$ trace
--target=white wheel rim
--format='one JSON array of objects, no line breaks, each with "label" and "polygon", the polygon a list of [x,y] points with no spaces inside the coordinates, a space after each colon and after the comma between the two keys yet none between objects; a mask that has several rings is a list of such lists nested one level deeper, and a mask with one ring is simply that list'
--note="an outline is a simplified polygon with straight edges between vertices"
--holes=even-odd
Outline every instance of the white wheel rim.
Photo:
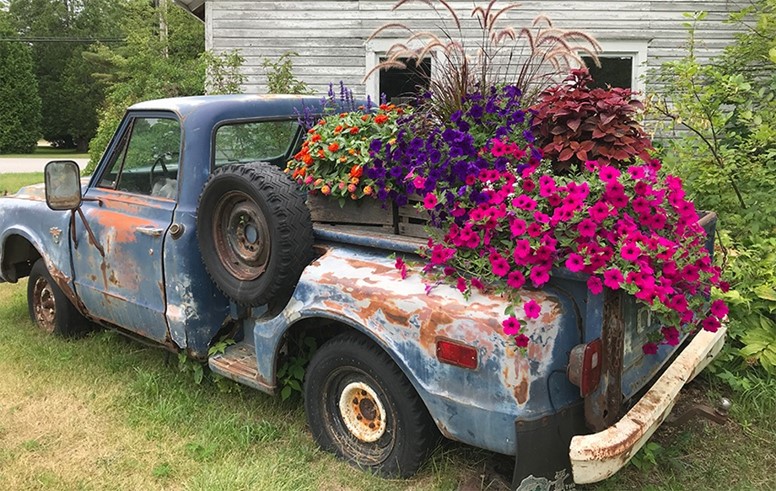
[{"label": "white wheel rim", "polygon": [[352,382],[345,387],[341,394],[339,402],[339,409],[341,417],[346,426],[353,436],[364,442],[371,443],[377,441],[386,431],[386,413],[380,400],[372,388],[361,382]]}]

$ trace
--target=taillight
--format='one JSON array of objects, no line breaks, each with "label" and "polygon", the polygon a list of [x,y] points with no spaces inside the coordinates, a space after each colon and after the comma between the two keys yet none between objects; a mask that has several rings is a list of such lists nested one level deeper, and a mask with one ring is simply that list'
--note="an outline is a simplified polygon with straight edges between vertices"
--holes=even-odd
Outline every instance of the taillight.
[{"label": "taillight", "polygon": [[567,371],[567,376],[570,382],[579,387],[581,396],[585,397],[595,391],[599,385],[602,368],[602,342],[600,338],[585,344],[576,345],[571,351]]},{"label": "taillight", "polygon": [[477,368],[478,362],[478,357],[476,348],[470,346],[447,340],[438,340],[436,344],[436,356],[441,362],[469,369],[473,369]]}]

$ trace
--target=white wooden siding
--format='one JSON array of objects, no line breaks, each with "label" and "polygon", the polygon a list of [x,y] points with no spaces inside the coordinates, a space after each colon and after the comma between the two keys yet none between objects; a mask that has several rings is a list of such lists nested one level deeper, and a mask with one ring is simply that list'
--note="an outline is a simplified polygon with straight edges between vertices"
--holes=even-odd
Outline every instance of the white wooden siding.
[{"label": "white wooden siding", "polygon": [[[266,77],[262,62],[265,58],[274,60],[287,51],[296,51],[300,56],[293,58],[295,75],[318,93],[325,93],[330,82],[337,84],[341,80],[359,96],[363,96],[367,37],[376,29],[389,22],[401,22],[415,30],[439,30],[440,16],[420,2],[409,4],[394,12],[390,10],[396,0],[360,1],[280,1],[258,0],[248,1],[208,0],[206,4],[206,48],[219,52],[237,50],[247,59],[242,69],[247,76],[245,91],[249,93],[266,93]],[[704,1],[527,1],[506,16],[500,25],[527,26],[539,14],[548,15],[558,27],[583,31],[601,40],[639,40],[647,42],[647,68],[657,67],[660,63],[682,56],[687,39],[684,12],[703,10],[708,12],[707,18],[698,25],[697,36],[698,40],[697,53],[701,59],[716,55],[733,40],[737,27],[724,22],[730,11],[735,11],[745,2],[730,0]],[[472,38],[478,34],[475,24],[467,17],[473,3],[469,1],[449,1],[464,18],[464,35]],[[398,29],[384,32],[380,37],[404,39],[405,33]],[[448,16],[442,15],[450,30],[453,26]]]}]

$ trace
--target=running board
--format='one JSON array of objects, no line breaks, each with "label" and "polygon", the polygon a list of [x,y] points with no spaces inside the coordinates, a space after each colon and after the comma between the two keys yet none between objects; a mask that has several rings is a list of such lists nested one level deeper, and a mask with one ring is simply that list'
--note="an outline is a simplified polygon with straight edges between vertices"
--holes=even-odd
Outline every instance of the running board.
[{"label": "running board", "polygon": [[226,378],[270,394],[275,394],[276,390],[275,386],[268,383],[259,375],[256,358],[255,347],[251,344],[242,342],[228,347],[222,354],[218,354],[211,356],[208,360],[208,365],[212,371]]}]

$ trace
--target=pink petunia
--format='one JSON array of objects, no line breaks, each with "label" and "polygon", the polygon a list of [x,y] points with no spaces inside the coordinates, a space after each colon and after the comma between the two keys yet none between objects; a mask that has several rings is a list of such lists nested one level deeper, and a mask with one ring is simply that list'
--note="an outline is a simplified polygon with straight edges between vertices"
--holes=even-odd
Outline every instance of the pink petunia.
[{"label": "pink petunia", "polygon": [[525,278],[523,274],[518,270],[513,270],[508,274],[507,279],[507,283],[510,287],[515,289],[519,289],[523,287],[525,283]]},{"label": "pink petunia", "polygon": [[548,271],[534,266],[529,275],[532,283],[536,288],[540,287],[549,281],[550,277]]},{"label": "pink petunia", "polygon": [[599,177],[602,181],[607,183],[611,183],[615,181],[619,178],[621,174],[619,170],[615,167],[606,165],[601,167],[599,171]]},{"label": "pink petunia", "polygon": [[612,268],[604,271],[604,285],[614,290],[618,289],[623,282],[624,278],[620,270],[616,268]]},{"label": "pink petunia", "polygon": [[728,308],[723,300],[716,300],[711,303],[710,310],[711,314],[720,319],[724,318],[728,313]]},{"label": "pink petunia", "polygon": [[490,254],[489,261],[490,261],[493,274],[500,277],[504,277],[508,274],[509,270],[509,265],[507,261],[504,257],[497,253]]},{"label": "pink petunia", "polygon": [[565,263],[566,268],[573,272],[579,272],[583,270],[585,266],[584,259],[579,255],[574,253],[570,253]]},{"label": "pink petunia", "polygon": [[534,300],[530,300],[524,304],[524,311],[527,318],[532,319],[537,319],[542,311],[541,306]]},{"label": "pink petunia", "polygon": [[471,278],[470,282],[472,287],[476,288],[481,291],[484,291],[485,289],[484,285],[480,279],[476,278]]},{"label": "pink petunia", "polygon": [[516,241],[515,240],[513,256],[515,262],[519,262],[527,258],[531,251],[531,246],[529,241],[525,239],[520,239]]},{"label": "pink petunia", "polygon": [[513,218],[510,222],[510,229],[512,238],[520,237],[526,233],[527,226],[525,221],[521,219],[517,218]]},{"label": "pink petunia", "polygon": [[634,262],[639,258],[642,252],[638,245],[634,242],[626,242],[622,247],[620,253],[621,257],[627,261]]},{"label": "pink petunia", "polygon": [[507,153],[508,149],[507,145],[499,139],[494,138],[491,142],[492,143],[491,154],[496,157],[500,157],[505,155]]},{"label": "pink petunia", "polygon": [[514,336],[519,332],[520,328],[520,324],[518,320],[514,316],[510,316],[502,322],[503,332],[510,336]]},{"label": "pink petunia", "polygon": [[468,287],[465,279],[461,277],[460,276],[457,280],[456,287],[461,293],[465,293]]},{"label": "pink petunia", "polygon": [[609,216],[610,210],[609,206],[606,203],[599,201],[588,209],[588,213],[591,219],[596,222],[599,223],[606,219]]},{"label": "pink petunia", "polygon": [[417,176],[413,181],[413,186],[414,186],[416,190],[420,190],[424,188],[426,183],[426,182],[425,178],[421,176]]},{"label": "pink petunia", "polygon": [[395,262],[395,268],[399,270],[402,279],[406,279],[407,273],[407,266],[406,264],[401,257],[397,257],[396,261]]},{"label": "pink petunia", "polygon": [[594,237],[597,229],[597,225],[593,220],[589,219],[583,219],[577,226],[577,231],[581,237],[586,237],[590,238]]},{"label": "pink petunia", "polygon": [[425,197],[423,202],[425,208],[430,210],[435,208],[437,206],[438,202],[437,197],[432,193],[427,193]]},{"label": "pink petunia", "polygon": [[592,160],[586,160],[584,164],[586,170],[590,172],[594,172],[598,169],[599,165],[598,161]]},{"label": "pink petunia", "polygon": [[716,332],[721,326],[720,320],[713,316],[709,316],[704,319],[701,323],[702,328],[707,331],[712,332]]},{"label": "pink petunia", "polygon": [[588,279],[587,284],[588,288],[592,294],[597,295],[603,292],[603,283],[600,277],[592,276]]}]

